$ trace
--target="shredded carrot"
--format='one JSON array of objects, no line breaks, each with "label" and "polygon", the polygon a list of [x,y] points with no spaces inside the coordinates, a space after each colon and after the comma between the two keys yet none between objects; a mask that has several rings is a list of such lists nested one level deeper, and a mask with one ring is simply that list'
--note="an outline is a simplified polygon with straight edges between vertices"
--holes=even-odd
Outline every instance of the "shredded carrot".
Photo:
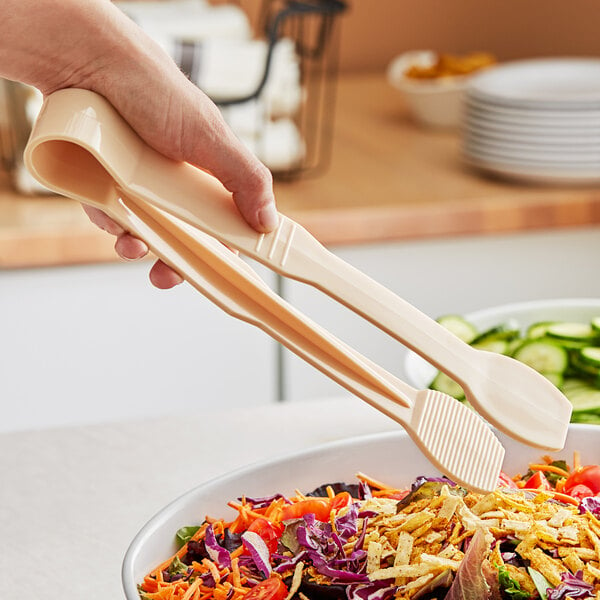
[{"label": "shredded carrot", "polygon": [[294,501],[301,501],[306,499],[308,497],[299,490],[297,488],[295,491],[295,496],[291,499]]},{"label": "shredded carrot", "polygon": [[536,464],[530,464],[529,467],[532,471],[539,471],[557,474],[563,477],[569,477],[569,472],[559,467],[547,464],[548,465]]},{"label": "shredded carrot", "polygon": [[579,505],[579,500],[569,495],[553,490],[543,490],[543,492],[552,495],[555,499],[565,503],[577,506]]},{"label": "shredded carrot", "polygon": [[216,536],[223,535],[225,527],[224,526],[224,522],[221,518],[220,520],[216,520],[213,524],[213,529]]},{"label": "shredded carrot", "polygon": [[192,599],[193,600],[198,600],[202,597],[203,593],[201,587],[199,587],[194,593]]},{"label": "shredded carrot", "polygon": [[394,497],[407,495],[409,492],[406,490],[402,490],[394,488],[386,488],[379,490],[374,490],[372,493],[373,497],[388,497],[394,495]]},{"label": "shredded carrot", "polygon": [[182,599],[183,600],[189,600],[202,583],[202,579],[201,578],[197,578],[189,587]]},{"label": "shredded carrot", "polygon": [[367,484],[372,488],[376,488],[380,490],[385,489],[389,489],[389,487],[381,482],[370,477],[360,472],[357,474],[357,478]]},{"label": "shredded carrot", "polygon": [[213,577],[213,578],[217,583],[220,579],[220,574],[218,569],[214,562],[210,560],[207,558],[203,558],[202,560],[202,564],[208,569]]},{"label": "shredded carrot", "polygon": [[[169,566],[176,557],[179,558],[183,557],[187,552],[187,548],[188,544],[186,543],[181,549],[168,559],[159,565],[155,570],[150,573],[151,576],[157,577],[159,572],[160,573]],[[189,541],[197,541],[203,538],[205,534],[208,523],[202,525],[192,536]]]},{"label": "shredded carrot", "polygon": [[245,504],[239,505],[233,503],[229,503],[229,506],[237,510],[239,514],[237,518],[230,524],[230,529],[232,533],[238,533],[247,529],[253,519],[252,520],[248,514],[249,510]]},{"label": "shredded carrot", "polygon": [[555,485],[555,488],[557,492],[561,493],[564,491],[566,479],[564,477],[559,479],[558,479]]},{"label": "shredded carrot", "polygon": [[254,519],[264,517],[264,515],[251,508],[246,505],[242,504],[243,505],[238,505],[234,503],[229,503],[229,506],[237,510],[241,514],[243,513],[245,517],[253,517]]},{"label": "shredded carrot", "polygon": [[238,557],[232,557],[231,565],[232,571],[232,581],[234,588],[241,588],[241,575],[239,569],[239,561]]},{"label": "shredded carrot", "polygon": [[266,509],[264,513],[264,517],[274,522],[279,522],[281,519],[281,515],[283,506],[287,504],[284,499],[281,498],[271,503]]}]

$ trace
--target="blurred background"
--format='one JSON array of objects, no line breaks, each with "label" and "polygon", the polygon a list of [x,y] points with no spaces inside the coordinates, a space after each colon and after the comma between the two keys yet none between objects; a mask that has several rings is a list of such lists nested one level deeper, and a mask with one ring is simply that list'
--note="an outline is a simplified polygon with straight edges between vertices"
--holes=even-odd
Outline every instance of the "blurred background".
[{"label": "blurred background", "polygon": [[[600,5],[592,0],[577,0],[567,3],[556,0],[532,0],[524,3],[518,0],[479,2],[472,0],[459,0],[452,2],[439,2],[435,0],[412,1],[378,0],[371,2],[356,0],[349,2],[349,9],[343,16],[343,33],[340,49],[340,67],[342,71],[351,71],[384,69],[395,55],[414,49],[429,48],[440,52],[461,53],[484,50],[494,53],[501,60],[541,56],[580,55],[597,56],[599,51],[595,33],[595,25],[600,17]],[[261,4],[259,0],[241,0],[241,4],[252,18],[256,18]]]},{"label": "blurred background", "polygon": [[[236,132],[273,171],[279,210],[304,226],[327,247],[434,318],[450,313],[461,314],[515,302],[573,298],[600,298],[597,263],[600,217],[600,77],[598,72],[600,4],[592,0],[473,1],[309,1],[309,12],[296,12],[301,2],[163,0],[119,2],[120,8],[159,41],[191,79],[213,97]],[[24,171],[20,154],[43,98],[34,91],[3,81],[0,87],[0,393],[6,407],[0,429],[6,431],[167,415],[198,414],[212,406],[232,408],[335,396],[345,392],[260,332],[225,315],[186,285],[167,293],[153,289],[146,279],[150,261],[127,265],[116,259],[111,238],[91,225],[75,202],[49,194]],[[591,85],[590,96],[580,101],[547,92],[518,107],[482,92],[465,103],[473,82],[470,72],[412,77],[406,74],[411,67],[428,70],[441,54],[462,66],[475,53],[491,58],[490,74],[517,59],[586,58],[589,62],[558,64],[560,76],[548,78],[570,94],[577,82]],[[405,377],[406,348],[307,286],[279,278],[260,265],[253,265],[271,286],[298,308],[392,372]],[[265,27],[279,11],[293,9],[270,41]],[[513,153],[502,162],[485,161],[497,152]],[[539,73],[536,62],[524,79]]]}]

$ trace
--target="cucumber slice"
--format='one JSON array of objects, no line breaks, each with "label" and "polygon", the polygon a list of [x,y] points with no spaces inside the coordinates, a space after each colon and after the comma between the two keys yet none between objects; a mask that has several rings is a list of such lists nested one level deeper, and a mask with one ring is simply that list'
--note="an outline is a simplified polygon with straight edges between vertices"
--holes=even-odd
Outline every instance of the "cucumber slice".
[{"label": "cucumber slice", "polygon": [[505,353],[509,356],[513,356],[513,354],[519,346],[521,346],[523,342],[523,339],[519,338],[514,339],[510,341],[509,340],[507,349]]},{"label": "cucumber slice", "polygon": [[559,345],[550,341],[540,340],[527,340],[512,353],[514,358],[526,364],[541,373],[564,373],[569,365],[569,357],[567,351]]},{"label": "cucumber slice", "polygon": [[584,359],[581,353],[582,348],[581,350],[571,352],[571,364],[575,371],[583,375],[586,375],[593,378],[596,378],[600,376],[600,367],[593,364],[589,361]]},{"label": "cucumber slice", "polygon": [[564,377],[562,373],[542,372],[541,374],[554,384],[558,388],[562,388],[564,381]]},{"label": "cucumber slice", "polygon": [[481,350],[492,352],[500,354],[508,354],[509,342],[505,340],[499,339],[496,340],[492,339],[488,339],[472,345],[472,347],[476,349]]},{"label": "cucumber slice", "polygon": [[549,327],[556,324],[556,321],[540,321],[542,322],[537,322],[530,325],[525,332],[525,336],[530,339],[535,339],[540,338],[545,336]]},{"label": "cucumber slice", "polygon": [[549,326],[547,330],[547,335],[558,340],[569,340],[578,342],[592,340],[598,336],[596,332],[589,323],[569,322],[559,322]]},{"label": "cucumber slice", "polygon": [[600,367],[600,347],[586,347],[582,348],[579,352],[579,356],[582,362],[587,363],[591,365],[596,367]]},{"label": "cucumber slice", "polygon": [[574,412],[572,415],[571,422],[576,423],[592,424],[596,425],[600,425],[600,414],[592,412]]},{"label": "cucumber slice", "polygon": [[600,390],[590,387],[586,389],[580,389],[570,393],[567,397],[573,406],[573,412],[596,412],[600,413]]},{"label": "cucumber slice", "polygon": [[516,328],[504,325],[501,325],[488,329],[477,336],[471,343],[473,345],[501,340],[510,341],[515,339],[520,335],[520,331]]},{"label": "cucumber slice", "polygon": [[571,377],[565,377],[562,385],[561,386],[561,391],[567,396],[571,393],[579,389],[591,387],[590,383],[584,379]]},{"label": "cucumber slice", "polygon": [[478,332],[477,328],[462,317],[458,315],[446,315],[437,319],[437,322],[445,328],[450,331],[460,339],[466,343],[470,343],[478,336]]},{"label": "cucumber slice", "polygon": [[599,333],[600,333],[600,316],[596,317],[591,320],[591,325],[593,329]]},{"label": "cucumber slice", "polygon": [[568,350],[578,350],[584,347],[588,346],[596,340],[588,340],[590,339],[580,341],[564,339],[560,339],[549,336],[546,339],[558,344]]},{"label": "cucumber slice", "polygon": [[465,394],[461,386],[443,372],[439,372],[429,386],[431,389],[445,393],[459,400],[463,400],[465,398]]}]

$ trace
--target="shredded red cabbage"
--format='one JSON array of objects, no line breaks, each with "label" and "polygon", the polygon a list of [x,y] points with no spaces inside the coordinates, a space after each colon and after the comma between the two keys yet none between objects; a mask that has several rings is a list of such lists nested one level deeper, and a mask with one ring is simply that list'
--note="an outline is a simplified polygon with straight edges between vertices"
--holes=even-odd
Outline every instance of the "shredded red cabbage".
[{"label": "shredded red cabbage", "polygon": [[365,482],[361,480],[359,483],[358,488],[358,498],[361,500],[372,498],[372,492],[370,486]]},{"label": "shredded red cabbage", "polygon": [[579,571],[574,575],[568,572],[560,574],[562,582],[556,588],[547,590],[547,600],[560,600],[568,598],[593,598],[593,586],[583,580],[583,572]]},{"label": "shredded red cabbage", "polygon": [[[318,521],[313,514],[304,515],[301,520],[293,525],[297,542],[305,557],[310,560],[317,572],[331,578],[333,583],[349,584],[362,583],[366,584],[370,583],[365,571],[366,563],[366,554],[362,548],[356,546],[350,556],[345,555],[344,546],[349,539],[358,533],[358,505],[352,504],[344,515],[335,518],[335,533],[330,524]],[[281,571],[281,565],[277,565],[276,570]],[[363,534],[360,539],[365,539]]]},{"label": "shredded red cabbage", "polygon": [[[270,496],[261,497],[253,498],[245,496],[245,500],[253,505],[253,509],[254,508],[258,509],[267,507],[273,502],[279,499],[283,499],[286,504],[293,504],[290,500],[280,493],[277,493]],[[243,501],[243,498],[239,497],[238,501]]]},{"label": "shredded red cabbage", "polygon": [[346,541],[351,537],[357,534],[358,528],[359,509],[357,503],[353,503],[348,508],[347,513],[336,518],[335,522],[337,531],[340,538]]},{"label": "shredded red cabbage", "polygon": [[249,552],[254,563],[259,572],[267,579],[270,575],[272,570],[270,560],[270,555],[269,550],[265,542],[257,533],[250,531],[246,531],[241,535],[244,546]]},{"label": "shredded red cabbage", "polygon": [[215,562],[218,566],[230,568],[231,566],[231,554],[217,542],[212,525],[209,524],[206,529],[204,542],[205,542],[206,551],[213,562]]},{"label": "shredded red cabbage", "polygon": [[390,600],[394,595],[397,588],[380,582],[375,582],[370,584],[361,584],[350,587],[347,594],[348,600]]},{"label": "shredded red cabbage", "polygon": [[289,557],[285,555],[275,554],[272,555],[272,558],[276,565],[273,570],[278,573],[283,573],[291,568],[293,570],[298,562],[307,560],[308,555],[306,551],[302,551],[292,556],[294,557]]},{"label": "shredded red cabbage", "polygon": [[588,511],[597,517],[600,517],[600,497],[596,496],[590,496],[582,499],[579,506],[580,515]]}]

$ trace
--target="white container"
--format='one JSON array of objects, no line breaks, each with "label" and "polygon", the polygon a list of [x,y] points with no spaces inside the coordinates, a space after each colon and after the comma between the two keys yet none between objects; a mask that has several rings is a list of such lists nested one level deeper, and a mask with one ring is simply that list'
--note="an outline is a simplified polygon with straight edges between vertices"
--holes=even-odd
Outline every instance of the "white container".
[{"label": "white container", "polygon": [[[406,487],[419,475],[434,475],[436,471],[404,432],[389,432],[335,442],[307,451],[244,468],[199,486],[168,505],[149,521],[135,537],[125,556],[122,572],[123,584],[127,600],[139,600],[136,584],[143,582],[144,576],[176,551],[174,536],[178,528],[188,525],[200,524],[206,515],[217,517],[235,518],[234,511],[226,506],[227,502],[244,494],[248,496],[263,496],[278,492],[291,495],[296,488],[307,492],[321,484],[339,481],[355,481],[355,474],[360,471],[391,485]],[[580,451],[582,464],[600,463],[600,427],[584,425],[571,425],[564,450],[554,456],[572,462],[574,450]],[[539,461],[542,451],[525,446],[499,434],[500,439],[506,448],[504,470],[510,474],[525,472],[529,462]]]},{"label": "white container", "polygon": [[417,79],[405,76],[406,71],[413,66],[429,67],[436,63],[437,54],[433,51],[419,50],[405,53],[395,58],[387,68],[387,78],[390,84],[401,92],[416,120],[425,126],[444,128],[456,128],[460,124],[463,102],[467,85],[471,75],[460,75],[444,77],[433,79]]}]

